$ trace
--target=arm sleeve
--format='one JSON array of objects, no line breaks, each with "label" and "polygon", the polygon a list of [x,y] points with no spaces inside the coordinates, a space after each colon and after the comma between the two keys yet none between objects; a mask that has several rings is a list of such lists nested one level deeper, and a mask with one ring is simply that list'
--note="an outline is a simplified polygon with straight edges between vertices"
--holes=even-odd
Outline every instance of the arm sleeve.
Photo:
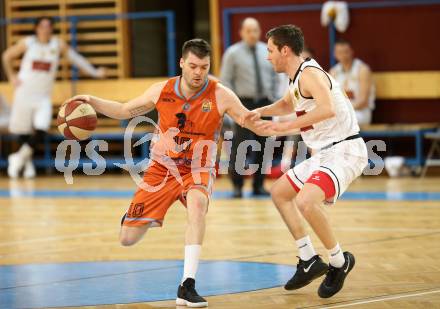
[{"label": "arm sleeve", "polygon": [[85,58],[70,47],[69,46],[67,53],[68,58],[72,63],[76,65],[82,70],[86,73],[93,77],[99,77],[99,75],[98,70],[85,59]]}]

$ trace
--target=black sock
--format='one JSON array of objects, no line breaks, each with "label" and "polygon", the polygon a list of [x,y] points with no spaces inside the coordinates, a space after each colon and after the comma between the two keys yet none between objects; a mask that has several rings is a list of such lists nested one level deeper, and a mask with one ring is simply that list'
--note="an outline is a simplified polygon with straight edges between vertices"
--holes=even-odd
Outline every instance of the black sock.
[{"label": "black sock", "polygon": [[26,135],[22,134],[24,135],[19,135],[18,137],[18,141],[20,148],[25,144],[29,144],[30,138],[31,140],[31,135]]},{"label": "black sock", "polygon": [[35,151],[38,144],[39,144],[44,142],[44,138],[46,134],[46,132],[41,130],[35,130],[35,134],[31,135],[28,141],[28,145]]}]

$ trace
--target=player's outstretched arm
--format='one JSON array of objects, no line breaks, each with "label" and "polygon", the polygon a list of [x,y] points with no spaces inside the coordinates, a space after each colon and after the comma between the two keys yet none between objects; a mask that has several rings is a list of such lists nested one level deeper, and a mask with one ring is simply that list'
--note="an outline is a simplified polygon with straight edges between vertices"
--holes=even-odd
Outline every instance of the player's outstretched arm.
[{"label": "player's outstretched arm", "polygon": [[269,105],[255,109],[254,111],[258,112],[261,116],[265,117],[280,116],[291,114],[294,112],[294,105],[290,97],[290,93],[288,89],[283,98]]},{"label": "player's outstretched arm", "polygon": [[334,117],[335,113],[330,91],[330,82],[323,71],[312,68],[305,68],[301,76],[301,90],[304,95],[315,98],[317,107],[298,117],[293,121],[288,122],[278,125],[278,128],[285,130],[294,130],[304,128],[332,117]]},{"label": "player's outstretched arm", "polygon": [[65,42],[63,40],[59,40],[61,49],[62,52],[71,63],[77,66],[84,72],[90,76],[96,78],[104,78],[106,74],[106,69],[103,67],[95,68],[87,59],[77,52],[72,48]]},{"label": "player's outstretched arm", "polygon": [[247,128],[251,130],[257,134],[263,136],[269,136],[274,135],[274,132],[268,129],[263,129],[262,125],[268,121],[262,120],[253,120],[257,118],[258,114],[245,108],[239,99],[233,91],[226,87],[220,84],[217,84],[216,96],[218,107],[219,105],[219,111],[222,115],[226,113],[237,123],[241,126]]},{"label": "player's outstretched arm", "polygon": [[327,119],[333,117],[335,114],[331,97],[329,80],[322,71],[311,68],[306,68],[301,75],[301,84],[302,92],[306,96],[314,97],[317,107],[303,115],[298,117],[294,120],[280,123],[274,123],[274,122],[262,124],[262,129],[264,129],[275,131],[277,135],[285,135],[294,134],[302,128],[307,127]]},{"label": "player's outstretched arm", "polygon": [[108,100],[89,95],[77,95],[66,101],[80,100],[90,104],[98,112],[111,118],[123,120],[146,114],[155,108],[155,105],[166,82],[161,82],[154,84],[149,88],[140,96],[133,99],[125,103]]},{"label": "player's outstretched arm", "polygon": [[253,114],[247,114],[248,119],[245,119],[245,121],[256,121],[263,117],[282,116],[292,114],[294,111],[294,107],[293,103],[290,98],[290,94],[288,90],[282,99],[277,101],[272,104],[259,108],[253,110]]}]

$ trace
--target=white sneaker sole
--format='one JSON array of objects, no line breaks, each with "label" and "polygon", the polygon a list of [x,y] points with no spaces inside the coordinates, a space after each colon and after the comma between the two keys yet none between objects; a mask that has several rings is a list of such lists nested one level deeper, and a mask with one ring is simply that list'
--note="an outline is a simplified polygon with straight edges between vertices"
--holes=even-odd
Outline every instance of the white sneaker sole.
[{"label": "white sneaker sole", "polygon": [[193,303],[180,298],[176,298],[176,305],[181,306],[185,306],[193,308],[199,308],[206,307],[208,306],[208,302]]},{"label": "white sneaker sole", "polygon": [[26,166],[25,167],[23,174],[23,177],[26,179],[31,179],[36,177],[36,172],[34,167],[30,168]]}]

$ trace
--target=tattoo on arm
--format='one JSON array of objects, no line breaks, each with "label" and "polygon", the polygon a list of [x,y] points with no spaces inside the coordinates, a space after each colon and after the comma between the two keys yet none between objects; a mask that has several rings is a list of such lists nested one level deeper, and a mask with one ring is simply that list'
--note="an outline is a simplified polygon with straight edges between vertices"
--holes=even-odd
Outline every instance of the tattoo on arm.
[{"label": "tattoo on arm", "polygon": [[129,110],[131,116],[134,117],[142,115],[148,112],[150,110],[145,106],[141,106]]}]

